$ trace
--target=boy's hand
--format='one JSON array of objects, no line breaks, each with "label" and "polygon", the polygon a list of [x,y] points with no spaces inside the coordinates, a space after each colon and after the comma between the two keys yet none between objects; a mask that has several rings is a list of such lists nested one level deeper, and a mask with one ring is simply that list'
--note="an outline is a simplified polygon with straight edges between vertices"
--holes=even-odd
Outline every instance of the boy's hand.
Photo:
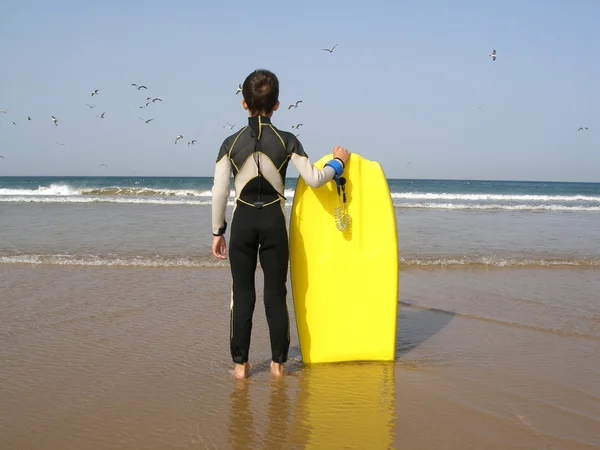
[{"label": "boy's hand", "polygon": [[222,259],[226,259],[227,249],[225,237],[223,236],[213,236],[212,249],[213,255],[218,258]]},{"label": "boy's hand", "polygon": [[349,158],[350,154],[350,152],[344,148],[340,146],[336,146],[333,150],[333,156],[334,158],[338,158],[344,162],[344,164],[346,163]]}]

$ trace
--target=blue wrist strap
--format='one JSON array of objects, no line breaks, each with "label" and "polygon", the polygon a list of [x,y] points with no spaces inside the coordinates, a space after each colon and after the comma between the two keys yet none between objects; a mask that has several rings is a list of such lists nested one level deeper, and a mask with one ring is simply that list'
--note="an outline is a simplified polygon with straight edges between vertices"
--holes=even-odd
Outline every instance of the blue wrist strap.
[{"label": "blue wrist strap", "polygon": [[343,166],[341,162],[335,159],[332,159],[325,164],[325,166],[329,166],[333,168],[335,172],[334,177],[337,180],[343,173]]}]

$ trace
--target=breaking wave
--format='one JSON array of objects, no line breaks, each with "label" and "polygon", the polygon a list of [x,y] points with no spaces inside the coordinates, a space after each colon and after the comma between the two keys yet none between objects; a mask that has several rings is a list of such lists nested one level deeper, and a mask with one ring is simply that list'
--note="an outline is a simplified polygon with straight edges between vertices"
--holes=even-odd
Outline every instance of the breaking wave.
[{"label": "breaking wave", "polygon": [[[87,188],[63,183],[58,183],[47,186],[40,186],[35,189],[0,189],[0,203],[100,203],[133,204],[178,205],[206,206],[211,205],[212,193],[210,189],[169,189],[146,187],[127,186],[91,187]],[[574,195],[534,195],[463,193],[403,192],[392,192],[391,197],[395,208],[404,209],[455,210],[491,211],[496,210],[519,211],[553,211],[576,212],[600,212],[600,196]],[[287,188],[283,194],[287,198],[286,205],[291,206],[295,191]],[[233,205],[234,191],[230,191],[229,205]]]},{"label": "breaking wave", "polygon": [[[186,268],[219,267],[227,267],[229,262],[217,260],[208,254],[201,256],[190,256],[184,255],[176,256],[166,256],[160,255],[150,256],[95,255],[91,254],[83,255],[59,254],[20,254],[8,255],[0,255],[0,264],[22,264],[45,265],[78,266],[109,267],[169,268],[174,267]],[[517,258],[491,257],[409,258],[399,258],[399,268],[450,268],[454,267],[525,268],[600,268],[600,259],[586,258],[573,259],[565,258]]]}]

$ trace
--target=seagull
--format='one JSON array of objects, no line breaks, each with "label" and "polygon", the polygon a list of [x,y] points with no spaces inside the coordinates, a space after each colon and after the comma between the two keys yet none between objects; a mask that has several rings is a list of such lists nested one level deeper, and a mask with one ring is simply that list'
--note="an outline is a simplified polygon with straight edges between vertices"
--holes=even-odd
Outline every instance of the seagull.
[{"label": "seagull", "polygon": [[198,140],[193,140],[189,142],[188,141],[188,146],[190,145],[194,145],[197,141]]},{"label": "seagull", "polygon": [[54,116],[52,116],[52,119],[56,127],[57,125],[58,127],[58,119]]},{"label": "seagull", "polygon": [[294,125],[292,125],[292,128],[300,129],[298,128],[303,125],[301,122],[300,124]]},{"label": "seagull", "polygon": [[236,91],[236,95],[240,92],[242,91],[242,86],[243,85],[239,84],[237,89]]},{"label": "seagull", "polygon": [[181,135],[178,135],[176,138],[175,143],[176,145],[178,141],[184,137]]},{"label": "seagull", "polygon": [[152,102],[148,102],[143,106],[135,105],[136,107],[141,108],[145,108]]},{"label": "seagull", "polygon": [[5,159],[5,157],[1,155],[0,154],[0,159]]},{"label": "seagull", "polygon": [[28,120],[31,121],[32,120],[30,116],[28,116]]},{"label": "seagull", "polygon": [[484,105],[485,104],[481,104],[481,105],[477,107],[477,109],[481,109]]},{"label": "seagull", "polygon": [[139,90],[143,89],[147,89],[147,87],[143,85],[138,86],[137,84],[133,83],[130,85],[134,86]]},{"label": "seagull", "polygon": [[90,109],[95,107],[95,106],[87,104],[86,104]]},{"label": "seagull", "polygon": [[5,113],[6,115],[7,111],[8,110],[3,109],[1,111],[0,109],[0,113]]},{"label": "seagull", "polygon": [[153,118],[146,120],[140,117],[139,118],[147,124],[151,121],[155,119]]},{"label": "seagull", "polygon": [[61,145],[59,146],[64,146],[66,145],[57,141],[56,144]]},{"label": "seagull", "polygon": [[14,125],[16,125],[16,122],[12,121],[11,123]]},{"label": "seagull", "polygon": [[152,98],[152,103],[155,103],[157,101],[161,101],[162,103],[162,99],[158,98],[154,98],[153,100]]},{"label": "seagull", "polygon": [[297,108],[300,102],[301,104],[302,102],[302,100],[297,101],[295,104],[292,104],[288,106],[288,110],[292,108],[292,107]]},{"label": "seagull", "polygon": [[98,95],[98,89],[95,89],[91,94],[91,96]]},{"label": "seagull", "polygon": [[224,126],[223,124],[223,128],[225,128],[234,129],[232,128],[236,125],[234,123],[233,125],[227,122]]},{"label": "seagull", "polygon": [[407,164],[407,166],[413,163],[411,162],[413,161],[409,161]]},{"label": "seagull", "polygon": [[588,127],[581,127],[577,130],[580,131],[585,129],[586,130],[588,130]]},{"label": "seagull", "polygon": [[496,51],[495,48],[489,56],[491,56],[493,61],[497,60],[496,59]]},{"label": "seagull", "polygon": [[100,164],[100,167],[105,166],[103,167],[107,167],[107,165],[105,164]]},{"label": "seagull", "polygon": [[103,118],[104,118],[105,112],[104,112],[98,117]]},{"label": "seagull", "polygon": [[332,48],[325,48],[320,50],[329,51],[327,52],[332,53],[337,46],[339,44],[335,44]]}]

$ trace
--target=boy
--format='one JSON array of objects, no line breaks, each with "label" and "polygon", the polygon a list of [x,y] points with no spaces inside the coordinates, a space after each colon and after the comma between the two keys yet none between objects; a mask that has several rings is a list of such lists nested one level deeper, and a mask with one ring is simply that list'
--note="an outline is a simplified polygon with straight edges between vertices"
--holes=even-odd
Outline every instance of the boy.
[{"label": "boy", "polygon": [[234,174],[235,200],[231,223],[229,257],[233,282],[230,312],[230,352],[235,365],[234,374],[236,378],[247,378],[249,369],[248,358],[253,314],[256,297],[254,281],[258,255],[264,274],[264,301],[272,354],[271,371],[274,376],[283,376],[283,364],[287,361],[290,337],[286,287],[289,253],[285,211],[284,185],[287,166],[290,159],[309,186],[318,187],[341,175],[349,155],[348,151],[338,146],[333,149],[333,158],[320,170],[313,166],[298,139],[291,133],[278,130],[269,120],[278,107],[279,81],[271,71],[261,69],[253,71],[244,81],[242,89],[244,109],[249,112],[248,125],[224,140],[216,161],[212,201],[213,255],[225,260],[227,248],[224,234],[228,225],[225,219],[227,199],[230,194],[230,176]]}]

